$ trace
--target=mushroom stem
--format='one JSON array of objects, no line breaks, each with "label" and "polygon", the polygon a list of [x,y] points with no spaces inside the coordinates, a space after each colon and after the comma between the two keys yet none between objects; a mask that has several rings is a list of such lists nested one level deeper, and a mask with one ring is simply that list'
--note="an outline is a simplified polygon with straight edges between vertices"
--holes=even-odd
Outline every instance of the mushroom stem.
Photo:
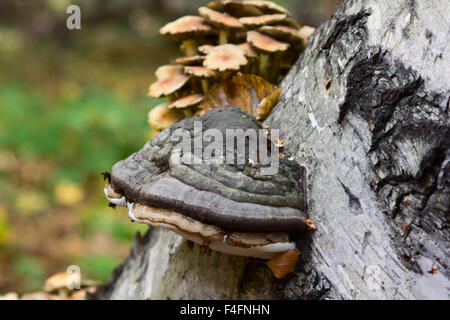
[{"label": "mushroom stem", "polygon": [[222,81],[226,81],[227,79],[231,78],[231,77],[234,73],[234,72],[227,70],[225,71],[223,71],[220,75],[220,77]]},{"label": "mushroom stem", "polygon": [[268,54],[260,53],[259,62],[259,73],[262,77],[266,78],[267,74],[267,69],[269,61],[269,56]]},{"label": "mushroom stem", "polygon": [[257,74],[258,70],[258,59],[256,58],[252,58],[251,61],[251,73],[253,74]]},{"label": "mushroom stem", "polygon": [[283,53],[281,52],[277,52],[273,55],[273,59],[271,59],[270,66],[270,70],[268,79],[269,81],[274,83],[278,82],[279,77],[280,73],[280,66],[282,61]]},{"label": "mushroom stem", "polygon": [[187,116],[188,118],[193,117],[194,114],[193,113],[191,107],[187,107],[183,109],[183,112],[186,118]]},{"label": "mushroom stem", "polygon": [[226,44],[228,43],[228,35],[229,37],[228,31],[224,30],[220,30],[219,35],[219,45]]},{"label": "mushroom stem", "polygon": [[173,101],[177,100],[177,96],[176,93],[173,93],[167,96],[169,102],[175,102]]},{"label": "mushroom stem", "polygon": [[202,88],[205,95],[209,90],[209,81],[206,79],[202,79],[201,82]]},{"label": "mushroom stem", "polygon": [[188,39],[190,40],[185,40],[183,41],[183,45],[186,50],[186,54],[187,56],[196,54],[197,52],[197,48],[196,41],[192,39]]}]

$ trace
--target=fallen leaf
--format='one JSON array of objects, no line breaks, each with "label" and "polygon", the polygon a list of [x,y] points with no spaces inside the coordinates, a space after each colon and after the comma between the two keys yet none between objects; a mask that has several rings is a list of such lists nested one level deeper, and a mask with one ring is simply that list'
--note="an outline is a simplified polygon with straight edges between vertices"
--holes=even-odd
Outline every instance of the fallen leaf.
[{"label": "fallen leaf", "polygon": [[296,247],[295,250],[290,250],[279,254],[270,260],[265,263],[270,269],[276,278],[281,279],[290,274],[294,272],[298,259],[300,252]]},{"label": "fallen leaf", "polygon": [[199,108],[202,110],[210,110],[214,108],[219,108],[232,105],[240,108],[254,115],[258,120],[262,120],[272,109],[277,102],[281,91],[278,87],[268,82],[263,78],[253,74],[246,74],[238,73],[231,78],[216,84],[209,90]]},{"label": "fallen leaf", "polygon": [[83,199],[84,195],[83,189],[79,185],[69,182],[63,182],[58,184],[55,188],[54,195],[55,193],[55,199],[58,204],[66,205],[71,206],[69,205],[74,205],[78,203]]},{"label": "fallen leaf", "polygon": [[334,242],[329,245],[333,248],[335,248],[335,246]]}]

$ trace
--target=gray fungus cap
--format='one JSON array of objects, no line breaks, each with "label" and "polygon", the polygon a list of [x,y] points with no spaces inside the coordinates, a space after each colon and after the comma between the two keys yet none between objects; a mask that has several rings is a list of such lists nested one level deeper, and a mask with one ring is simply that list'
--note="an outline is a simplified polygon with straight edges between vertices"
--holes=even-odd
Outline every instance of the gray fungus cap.
[{"label": "gray fungus cap", "polygon": [[[280,232],[295,234],[305,231],[306,192],[305,181],[305,168],[294,162],[280,157],[278,172],[273,175],[264,175],[260,172],[265,165],[257,165],[249,158],[248,139],[246,141],[245,164],[209,163],[193,164],[173,161],[173,155],[180,152],[179,141],[172,138],[175,130],[184,129],[193,141],[200,134],[211,128],[220,130],[225,135],[226,129],[260,130],[261,126],[252,115],[235,107],[227,107],[212,110],[199,117],[185,119],[160,133],[157,137],[146,143],[142,149],[124,160],[120,161],[113,166],[111,174],[111,185],[115,192],[125,196],[128,202],[170,210],[204,223],[220,227],[233,232],[244,232],[267,233]],[[202,121],[202,131],[194,130],[194,121]],[[235,142],[233,152],[236,160],[238,150]],[[203,149],[211,142],[203,141]],[[223,151],[227,148],[224,141]]]}]

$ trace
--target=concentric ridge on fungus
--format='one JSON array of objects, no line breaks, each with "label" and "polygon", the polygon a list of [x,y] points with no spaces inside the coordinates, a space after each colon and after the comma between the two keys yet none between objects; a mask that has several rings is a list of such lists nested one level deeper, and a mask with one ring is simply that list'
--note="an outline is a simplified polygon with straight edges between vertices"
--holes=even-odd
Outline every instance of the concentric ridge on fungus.
[{"label": "concentric ridge on fungus", "polygon": [[[171,135],[175,130],[182,128],[190,132],[192,139],[201,132],[194,133],[194,121],[202,121],[203,131],[214,128],[224,133],[226,129],[251,129],[258,130],[262,128],[253,116],[235,107],[227,107],[212,110],[200,117],[184,119],[161,133],[136,153],[114,165],[111,174],[111,186],[116,193],[124,196],[128,202],[177,212],[200,222],[236,232],[274,233],[279,232],[292,234],[301,233],[306,229],[303,220],[305,216],[305,197],[304,168],[293,161],[279,159],[279,172],[272,176],[261,175],[261,167],[252,167],[247,160],[246,164],[198,164],[174,163],[170,158],[180,152],[177,141],[172,141]],[[232,151],[237,155],[237,148]],[[247,151],[245,158],[249,159]]]}]

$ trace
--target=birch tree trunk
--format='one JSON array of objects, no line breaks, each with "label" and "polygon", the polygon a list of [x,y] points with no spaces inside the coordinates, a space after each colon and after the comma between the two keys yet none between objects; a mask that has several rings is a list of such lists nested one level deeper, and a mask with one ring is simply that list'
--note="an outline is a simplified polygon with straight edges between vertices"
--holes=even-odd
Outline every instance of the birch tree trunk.
[{"label": "birch tree trunk", "polygon": [[315,32],[307,49],[281,84],[283,93],[278,104],[265,122],[270,127],[280,129],[285,139],[285,153],[295,155],[296,160],[308,170],[308,214],[319,228],[297,242],[301,253],[295,273],[284,280],[276,280],[265,265],[248,259],[214,252],[206,259],[198,246],[191,249],[181,237],[168,231],[152,229],[143,237],[137,236],[130,256],[112,276],[106,295],[107,299],[264,299],[447,299],[450,282],[449,260],[450,152],[449,98],[450,94],[450,3],[446,1],[422,0],[348,0],[342,2],[334,15]]}]

